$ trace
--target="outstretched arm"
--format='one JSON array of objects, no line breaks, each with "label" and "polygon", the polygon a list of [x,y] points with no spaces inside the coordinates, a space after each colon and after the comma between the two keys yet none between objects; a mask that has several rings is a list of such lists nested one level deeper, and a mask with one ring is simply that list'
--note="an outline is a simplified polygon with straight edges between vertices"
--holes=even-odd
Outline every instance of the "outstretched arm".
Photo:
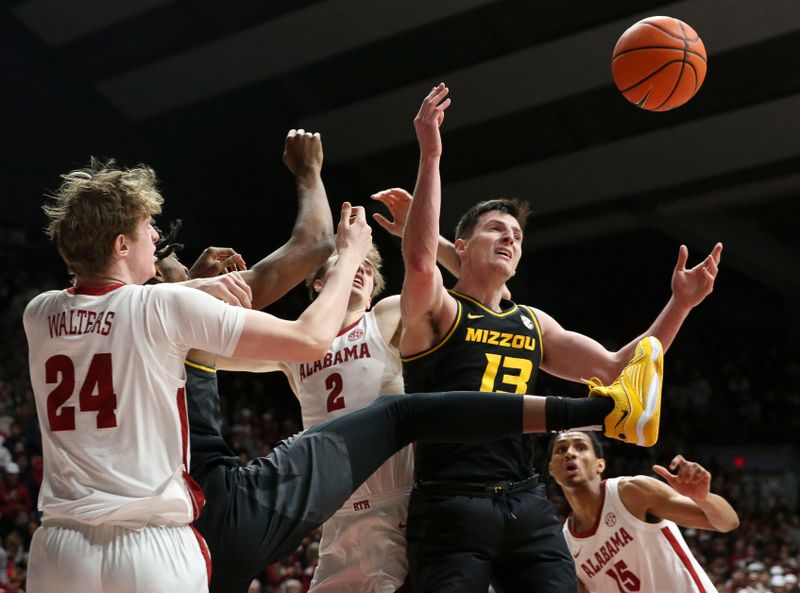
[{"label": "outstretched arm", "polygon": [[191,278],[206,278],[232,271],[241,271],[242,277],[252,289],[252,308],[260,309],[276,301],[318,268],[332,252],[334,244],[332,229],[332,219],[325,189],[320,176],[323,155],[320,135],[291,129],[285,141],[283,160],[296,179],[298,198],[298,213],[292,233],[288,241],[247,270],[243,258],[231,248],[208,247],[193,265],[189,273]]},{"label": "outstretched arm", "polygon": [[672,295],[666,306],[646,332],[638,336],[616,352],[611,352],[594,340],[576,332],[566,330],[547,314],[537,311],[541,325],[545,347],[542,368],[552,374],[570,380],[587,379],[594,376],[607,383],[614,379],[633,355],[637,344],[643,336],[652,335],[660,340],[665,350],[669,348],[691,309],[698,305],[712,292],[723,247],[721,243],[717,243],[709,255],[697,266],[687,270],[688,250],[684,244],[680,247],[678,259],[671,279]]},{"label": "outstretched arm", "polygon": [[245,311],[245,324],[238,343],[232,357],[261,360],[304,361],[314,360],[324,355],[339,330],[344,319],[354,276],[371,247],[371,229],[366,222],[363,208],[358,207],[352,208],[349,203],[344,202],[336,240],[336,247],[339,255],[320,295],[301,315],[296,321],[282,320],[267,314],[256,311]]},{"label": "outstretched arm", "polygon": [[723,247],[722,243],[717,243],[709,254],[704,260],[691,269],[687,269],[688,249],[685,245],[680,245],[678,258],[671,280],[672,296],[665,307],[647,331],[618,352],[618,357],[623,359],[623,365],[631,357],[639,340],[648,334],[658,338],[666,351],[670,346],[691,310],[702,302],[713,290]]},{"label": "outstretched arm", "polygon": [[323,152],[320,134],[314,134],[301,130],[290,130],[285,141],[283,161],[295,177],[298,197],[298,213],[291,236],[286,243],[253,266],[245,276],[253,291],[253,307],[260,309],[277,300],[320,266],[331,253],[334,245],[332,217],[321,175]]},{"label": "outstretched arm", "polygon": [[639,518],[644,519],[648,513],[674,522],[681,526],[725,532],[735,529],[739,524],[738,514],[723,497],[710,492],[711,474],[698,463],[689,461],[678,454],[669,465],[674,474],[660,465],[653,466],[653,470],[665,479],[667,483],[645,476],[637,476],[622,482],[620,486],[620,496],[626,507]]},{"label": "outstretched arm", "polygon": [[426,96],[414,121],[420,152],[420,160],[414,199],[411,204],[403,237],[403,256],[405,267],[405,275],[401,295],[401,305],[403,324],[401,343],[401,352],[406,353],[418,352],[431,346],[455,317],[456,303],[445,291],[440,270],[436,265],[439,233],[439,220],[441,204],[441,185],[439,168],[442,146],[439,129],[450,101],[447,95],[449,91],[443,84],[439,84]]}]

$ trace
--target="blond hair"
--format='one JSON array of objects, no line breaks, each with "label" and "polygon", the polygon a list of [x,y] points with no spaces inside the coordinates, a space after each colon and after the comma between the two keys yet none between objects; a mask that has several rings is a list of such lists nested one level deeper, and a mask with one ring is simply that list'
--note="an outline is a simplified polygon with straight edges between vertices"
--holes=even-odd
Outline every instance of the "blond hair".
[{"label": "blond hair", "polygon": [[163,199],[156,187],[157,179],[154,171],[149,167],[143,165],[130,169],[120,169],[112,159],[104,162],[92,158],[89,167],[71,171],[61,176],[64,181],[54,195],[49,195],[52,201],[42,207],[49,221],[46,232],[73,273],[77,275],[90,275],[104,272],[110,263],[114,241],[120,234],[136,238],[137,226],[143,218],[161,213]]},{"label": "blond hair", "polygon": [[[381,271],[382,265],[382,258],[376,245],[373,243],[365,259],[366,263],[373,269],[373,289],[370,295],[370,300],[372,300],[384,291],[386,283]],[[318,295],[314,287],[314,282],[319,279],[323,278],[332,264],[336,261],[338,254],[334,251],[327,261],[305,280],[305,284],[308,290],[310,300],[314,301]]]}]

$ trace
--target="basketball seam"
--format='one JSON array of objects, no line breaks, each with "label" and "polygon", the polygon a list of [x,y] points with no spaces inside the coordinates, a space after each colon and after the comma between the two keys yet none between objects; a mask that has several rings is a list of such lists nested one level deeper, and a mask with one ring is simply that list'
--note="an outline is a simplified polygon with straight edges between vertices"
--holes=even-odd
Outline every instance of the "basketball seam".
[{"label": "basketball seam", "polygon": [[678,63],[683,61],[681,60],[673,60],[664,64],[654,71],[649,74],[644,78],[638,81],[634,84],[624,89],[620,89],[620,92],[624,93],[635,88],[637,86],[643,83],[657,74],[667,67],[673,64]]},{"label": "basketball seam", "polygon": [[619,52],[613,56],[612,61],[614,61],[621,56],[640,50],[658,49],[662,49],[678,51],[693,55],[701,59],[702,61],[707,62],[706,58],[700,53],[688,49],[669,46],[641,46]]},{"label": "basketball seam", "polygon": [[686,65],[692,70],[694,79],[694,89],[692,95],[693,96],[697,93],[698,89],[698,82],[699,78],[698,75],[696,68],[692,63],[687,61]]},{"label": "basketball seam", "polygon": [[[699,36],[695,38],[691,39],[687,39],[685,36],[681,37],[676,35],[672,33],[666,29],[660,26],[650,22],[643,22],[642,25],[650,26],[657,29],[661,31],[665,34],[675,39],[685,41],[688,43],[696,43],[701,41]],[[673,19],[679,22],[677,19]]]},{"label": "basketball seam", "polygon": [[683,58],[681,62],[681,68],[673,87],[669,94],[660,105],[659,105],[654,109],[659,110],[667,104],[674,94],[682,78],[686,65],[686,49],[688,45],[683,24],[682,22],[678,21],[679,26],[681,30],[684,46]]}]

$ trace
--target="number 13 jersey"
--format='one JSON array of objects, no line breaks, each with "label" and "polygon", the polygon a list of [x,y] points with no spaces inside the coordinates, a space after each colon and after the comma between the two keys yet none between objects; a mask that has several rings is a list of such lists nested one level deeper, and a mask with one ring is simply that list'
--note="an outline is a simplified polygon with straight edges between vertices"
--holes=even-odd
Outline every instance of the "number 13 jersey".
[{"label": "number 13 jersey", "polygon": [[602,481],[602,506],[592,529],[586,533],[576,533],[571,529],[571,516],[564,525],[564,534],[574,560],[578,577],[590,593],[626,593],[630,592],[679,593],[718,593],[709,578],[692,554],[675,523],[668,520],[651,523],[640,520],[628,511],[619,496],[618,487],[621,477]]},{"label": "number 13 jersey", "polygon": [[[348,414],[371,404],[381,395],[404,394],[399,354],[387,344],[380,332],[373,311],[368,311],[355,323],[341,330],[324,357],[312,363],[289,364],[289,381],[301,405],[304,428],[309,428],[323,421]],[[408,493],[413,483],[413,454],[410,447],[405,447],[386,462],[355,492],[341,510],[359,510],[359,502],[367,501],[372,504],[384,498],[388,499],[402,493]]]},{"label": "number 13 jersey", "polygon": [[[423,352],[402,358],[406,392],[476,391],[532,394],[542,357],[541,331],[532,309],[503,301],[508,308],[498,313],[465,295],[450,290],[458,305],[455,319],[449,331],[438,344]],[[507,480],[516,481],[529,477],[533,471],[533,435],[519,435],[484,443],[418,443],[416,451],[417,480],[425,481],[483,482]]]}]

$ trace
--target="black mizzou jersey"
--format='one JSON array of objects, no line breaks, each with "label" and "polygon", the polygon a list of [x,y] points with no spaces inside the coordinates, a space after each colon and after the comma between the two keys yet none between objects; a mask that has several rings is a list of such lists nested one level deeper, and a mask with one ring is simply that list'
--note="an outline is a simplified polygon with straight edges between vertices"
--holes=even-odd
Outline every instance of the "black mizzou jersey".
[{"label": "black mizzou jersey", "polygon": [[[530,308],[503,301],[510,307],[498,314],[468,296],[450,291],[458,305],[454,324],[440,342],[428,350],[402,359],[406,393],[446,391],[473,391],[533,394],[535,381],[542,358],[541,332],[538,321]],[[484,443],[418,443],[416,449],[416,479],[473,482],[508,480],[515,481],[528,477],[533,469],[533,436],[521,435]]]}]

